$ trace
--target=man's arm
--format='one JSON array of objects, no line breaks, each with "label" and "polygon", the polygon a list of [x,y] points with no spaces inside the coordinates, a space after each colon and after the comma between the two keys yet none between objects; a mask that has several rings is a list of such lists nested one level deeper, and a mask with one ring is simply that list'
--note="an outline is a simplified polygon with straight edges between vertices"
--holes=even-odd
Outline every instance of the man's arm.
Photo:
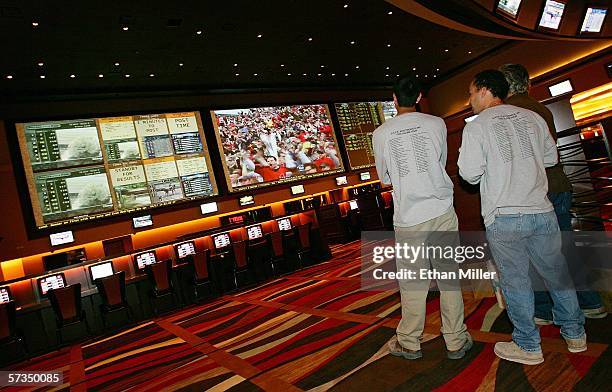
[{"label": "man's arm", "polygon": [[384,141],[380,139],[382,139],[380,130],[374,132],[372,140],[374,152],[375,161],[376,169],[378,177],[383,184],[387,185],[391,185],[391,179],[389,175],[385,157],[384,146]]},{"label": "man's arm", "polygon": [[475,184],[479,183],[482,176],[485,172],[486,162],[482,146],[482,138],[479,131],[480,125],[467,124],[463,130],[462,139],[462,143],[458,160],[459,173],[465,180],[471,184]]},{"label": "man's arm", "polygon": [[543,163],[546,168],[554,166],[559,162],[558,152],[555,140],[552,135],[547,124],[542,117],[538,116],[534,116],[538,125],[541,129],[541,134],[543,138]]}]

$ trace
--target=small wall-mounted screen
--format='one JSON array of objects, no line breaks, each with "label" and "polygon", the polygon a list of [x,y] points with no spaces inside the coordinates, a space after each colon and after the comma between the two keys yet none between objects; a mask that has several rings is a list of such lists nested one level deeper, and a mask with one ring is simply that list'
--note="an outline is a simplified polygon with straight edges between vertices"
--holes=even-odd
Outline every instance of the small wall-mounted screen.
[{"label": "small wall-mounted screen", "polygon": [[360,180],[363,181],[370,180],[371,178],[370,172],[363,172],[361,173],[360,174]]},{"label": "small wall-mounted screen", "polygon": [[358,209],[358,205],[357,200],[350,200],[349,202],[350,208],[351,210],[355,210]]},{"label": "small wall-mounted screen", "polygon": [[63,232],[51,234],[49,237],[51,242],[51,246],[55,246],[74,242],[73,232],[71,231],[67,231]]},{"label": "small wall-mounted screen", "polygon": [[345,176],[339,176],[341,177],[336,177],[336,184],[339,186],[343,185],[347,185],[348,183],[347,177]]},{"label": "small wall-mounted screen", "polygon": [[573,91],[573,87],[569,79],[562,82],[549,86],[549,91],[551,95],[553,97],[568,93]]},{"label": "small wall-mounted screen", "polygon": [[581,32],[586,33],[597,33],[601,32],[602,27],[608,11],[606,8],[599,8],[589,7],[585,15],[583,23],[581,28]]},{"label": "small wall-mounted screen", "polygon": [[239,202],[240,206],[244,206],[253,204],[255,203],[254,198],[254,196],[250,195],[246,195],[248,196],[243,196],[239,198]]},{"label": "small wall-mounted screen", "polygon": [[282,219],[277,219],[278,226],[281,231],[285,231],[293,229],[292,228],[292,226],[290,218],[280,218]]},{"label": "small wall-mounted screen", "polygon": [[136,228],[141,228],[151,226],[153,225],[153,223],[151,215],[146,215],[144,216],[138,217],[134,217],[133,220],[133,227]]},{"label": "small wall-mounted screen", "polygon": [[114,270],[113,266],[112,261],[108,261],[102,263],[96,264],[89,267],[90,274],[92,282],[98,279],[110,276],[114,274]]},{"label": "small wall-mounted screen", "polygon": [[545,4],[539,24],[540,27],[556,30],[558,29],[564,13],[565,3],[553,0],[547,0]]},{"label": "small wall-mounted screen", "polygon": [[39,291],[42,296],[46,296],[49,290],[61,288],[66,286],[65,278],[63,273],[49,275],[39,278],[37,282],[38,283]]},{"label": "small wall-mounted screen", "polygon": [[216,249],[222,249],[228,247],[231,243],[231,239],[229,233],[223,233],[212,236],[215,248]]},{"label": "small wall-mounted screen", "polygon": [[177,258],[181,259],[186,257],[186,256],[195,254],[196,252],[195,243],[192,241],[188,241],[175,245],[175,249],[177,257]]},{"label": "small wall-mounted screen", "polygon": [[0,304],[6,303],[10,301],[12,298],[10,290],[11,289],[7,286],[3,287],[0,287]]},{"label": "small wall-mounted screen", "polygon": [[155,251],[146,251],[148,252],[144,252],[134,255],[134,260],[136,264],[138,270],[143,270],[148,265],[155,264],[157,261],[157,256]]},{"label": "small wall-mounted screen", "polygon": [[253,226],[247,227],[247,233],[249,240],[253,240],[257,239],[262,238],[263,234],[261,225],[255,225]]},{"label": "small wall-mounted screen", "polygon": [[218,211],[218,207],[216,202],[208,202],[210,203],[205,203],[200,205],[201,212],[203,215],[212,213]]},{"label": "small wall-mounted screen", "polygon": [[300,184],[301,185],[296,185],[291,187],[291,191],[292,195],[302,194],[305,193],[304,185]]},{"label": "small wall-mounted screen", "polygon": [[516,18],[517,17],[519,8],[520,8],[521,0],[499,0],[497,7],[497,10],[502,12],[514,18]]}]

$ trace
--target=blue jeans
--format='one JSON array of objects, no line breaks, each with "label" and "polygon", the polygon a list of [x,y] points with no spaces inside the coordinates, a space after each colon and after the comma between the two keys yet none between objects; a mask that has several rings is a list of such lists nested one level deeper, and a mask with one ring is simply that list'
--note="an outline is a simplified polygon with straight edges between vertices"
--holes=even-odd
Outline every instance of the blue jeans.
[{"label": "blue jeans", "polygon": [[[548,197],[554,207],[555,214],[561,231],[572,232],[570,207],[572,202],[572,192],[549,192]],[[545,291],[535,291],[535,316],[542,319],[548,320],[552,320],[552,301],[550,295]],[[580,308],[585,309],[597,309],[602,307],[602,302],[598,293],[585,287],[577,287],[577,295]],[[564,244],[564,252],[568,260],[570,260],[572,265],[578,262],[579,257],[571,238],[567,238]],[[576,276],[580,273],[573,270],[571,276]]]},{"label": "blue jeans", "polygon": [[584,316],[579,308],[576,294],[561,249],[561,237],[555,213],[551,211],[547,213],[500,215],[496,216],[495,221],[486,228],[488,242],[500,274],[500,285],[506,301],[508,315],[514,326],[512,337],[514,342],[525,351],[534,352],[541,352],[539,332],[534,322],[534,297],[529,273],[530,261],[537,272],[543,279],[553,301],[552,312],[555,323],[561,326],[561,335],[567,338],[581,338],[584,334]]}]

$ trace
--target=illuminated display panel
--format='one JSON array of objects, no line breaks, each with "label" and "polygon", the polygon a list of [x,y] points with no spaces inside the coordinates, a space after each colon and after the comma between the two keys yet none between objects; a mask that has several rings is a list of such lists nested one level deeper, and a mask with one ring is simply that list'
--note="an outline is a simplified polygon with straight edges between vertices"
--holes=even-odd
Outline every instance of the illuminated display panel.
[{"label": "illuminated display panel", "polygon": [[66,286],[65,278],[63,272],[58,274],[49,275],[39,278],[37,281],[37,283],[41,296],[46,296],[49,290],[54,289],[62,288]]},{"label": "illuminated display panel", "polygon": [[339,186],[343,185],[347,185],[348,184],[348,180],[346,176],[339,176],[341,177],[336,177],[336,184]]},{"label": "illuminated display panel", "polygon": [[195,243],[192,241],[188,241],[175,245],[175,250],[176,254],[179,259],[185,258],[186,256],[195,254],[196,252]]},{"label": "illuminated display panel", "polygon": [[253,226],[247,227],[247,231],[248,239],[251,240],[259,239],[259,238],[263,237],[262,225],[255,225]]},{"label": "illuminated display panel", "polygon": [[551,0],[547,0],[544,6],[539,24],[539,26],[545,28],[554,30],[558,29],[563,16],[564,11],[565,7],[565,3],[559,1]]},{"label": "illuminated display panel", "polygon": [[216,249],[220,249],[228,247],[231,243],[231,239],[229,233],[223,233],[215,235],[212,236],[215,248]]},{"label": "illuminated display panel", "polygon": [[290,218],[280,218],[282,219],[277,219],[278,226],[281,231],[287,231],[292,229],[292,226]]},{"label": "illuminated display panel", "polygon": [[215,129],[229,191],[233,192],[322,176],[339,172],[344,170],[327,105],[294,105],[290,106],[265,107],[210,111]]},{"label": "illuminated display panel", "polygon": [[146,215],[144,216],[138,217],[134,217],[133,220],[133,227],[136,228],[141,228],[151,226],[153,225],[153,223],[151,215]]},{"label": "illuminated display panel", "polygon": [[209,152],[205,140],[199,112],[158,114],[25,123],[17,123],[16,128],[36,225],[41,228],[77,222],[212,196],[218,193],[211,167]]},{"label": "illuminated display panel", "polygon": [[608,11],[607,8],[588,7],[585,15],[581,29],[581,33],[600,33],[606,17]]},{"label": "illuminated display panel", "polygon": [[139,253],[135,255],[134,256],[134,261],[138,270],[142,270],[146,268],[147,265],[151,265],[157,263],[157,256],[155,251],[148,251],[146,252]]},{"label": "illuminated display panel", "polygon": [[112,262],[108,261],[103,263],[93,265],[89,267],[89,270],[92,282],[98,279],[110,276],[114,274],[114,270]]},{"label": "illuminated display panel", "polygon": [[349,165],[352,170],[371,167],[375,165],[372,143],[372,136],[375,129],[387,120],[394,117],[397,113],[393,101],[386,101],[382,102],[364,102],[336,103],[335,108],[340,126],[340,128],[349,160]]},{"label": "illuminated display panel", "polygon": [[291,187],[291,191],[292,195],[302,194],[305,193],[304,185],[300,184],[301,185],[296,185]]},{"label": "illuminated display panel", "polygon": [[499,0],[497,6],[497,10],[513,18],[517,17],[521,4],[521,0]]},{"label": "illuminated display panel", "polygon": [[3,287],[0,287],[0,304],[6,303],[10,301],[11,301],[12,297],[11,295],[10,288],[7,286]]},{"label": "illuminated display panel", "polygon": [[357,200],[351,200],[350,199],[349,204],[351,210],[356,210],[358,209],[358,205]]}]

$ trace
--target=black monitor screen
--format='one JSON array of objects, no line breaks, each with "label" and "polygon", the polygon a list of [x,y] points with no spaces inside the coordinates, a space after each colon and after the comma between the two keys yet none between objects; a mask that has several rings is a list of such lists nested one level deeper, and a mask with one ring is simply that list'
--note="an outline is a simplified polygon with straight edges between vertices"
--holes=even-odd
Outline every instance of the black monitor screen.
[{"label": "black monitor screen", "polygon": [[143,269],[148,265],[155,264],[157,261],[156,251],[148,251],[144,252],[134,255],[134,261],[136,264],[138,270],[142,270]]},{"label": "black monitor screen", "polygon": [[68,254],[64,252],[65,253],[60,253],[48,255],[43,257],[43,263],[46,271],[50,271],[56,269],[68,266]]},{"label": "black monitor screen", "polygon": [[212,236],[214,243],[215,249],[220,249],[228,247],[231,243],[230,235],[227,233],[223,233],[216,235]]},{"label": "black monitor screen", "polygon": [[175,245],[175,251],[178,259],[180,259],[184,258],[189,255],[192,255],[196,253],[196,250],[194,241],[188,241]]},{"label": "black monitor screen", "polygon": [[10,301],[12,298],[10,290],[11,289],[7,286],[3,287],[0,287],[0,304],[6,303]]},{"label": "black monitor screen", "polygon": [[263,236],[262,227],[261,225],[255,225],[247,228],[247,232],[249,240],[253,240],[261,238]]},{"label": "black monitor screen", "polygon": [[102,263],[96,264],[89,267],[90,275],[92,282],[98,279],[110,276],[114,274],[114,270],[113,266],[112,261],[108,261]]},{"label": "black monitor screen", "polygon": [[61,288],[65,287],[66,285],[65,277],[63,273],[49,275],[39,278],[37,282],[39,290],[41,296],[46,296],[49,290]]}]

